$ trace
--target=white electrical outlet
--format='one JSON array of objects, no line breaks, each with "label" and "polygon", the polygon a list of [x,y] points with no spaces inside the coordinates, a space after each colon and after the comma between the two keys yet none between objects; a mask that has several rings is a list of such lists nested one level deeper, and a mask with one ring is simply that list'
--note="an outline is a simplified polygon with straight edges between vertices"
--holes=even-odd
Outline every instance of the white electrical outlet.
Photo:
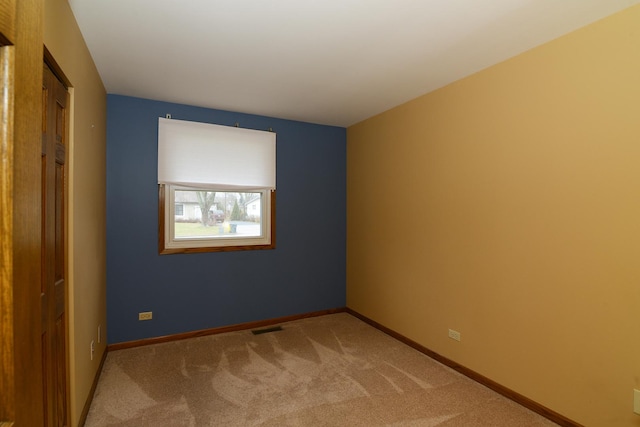
[{"label": "white electrical outlet", "polygon": [[95,347],[95,343],[92,339],[90,346],[90,357],[92,361],[94,358]]},{"label": "white electrical outlet", "polygon": [[634,389],[634,413],[640,415],[640,390],[636,389]]},{"label": "white electrical outlet", "polygon": [[457,341],[461,341],[461,333],[457,331],[450,329],[449,328],[448,333],[449,338],[453,339]]},{"label": "white electrical outlet", "polygon": [[139,320],[152,320],[152,312],[150,311],[146,312],[140,312],[139,315]]}]

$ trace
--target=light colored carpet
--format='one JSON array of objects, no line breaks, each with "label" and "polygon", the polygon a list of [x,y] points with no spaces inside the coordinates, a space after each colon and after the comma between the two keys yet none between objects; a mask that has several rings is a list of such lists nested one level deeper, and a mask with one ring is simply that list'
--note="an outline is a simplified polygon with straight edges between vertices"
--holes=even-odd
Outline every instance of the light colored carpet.
[{"label": "light colored carpet", "polygon": [[283,323],[281,331],[255,335],[247,330],[110,352],[107,357],[85,426],[417,426],[431,427],[478,426],[554,426],[557,425],[478,384],[346,313],[342,313]]}]

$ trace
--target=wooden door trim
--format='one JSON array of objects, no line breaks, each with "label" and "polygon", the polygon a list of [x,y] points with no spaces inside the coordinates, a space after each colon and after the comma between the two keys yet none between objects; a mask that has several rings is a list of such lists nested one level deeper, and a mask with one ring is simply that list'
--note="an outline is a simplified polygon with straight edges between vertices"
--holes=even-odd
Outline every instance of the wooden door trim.
[{"label": "wooden door trim", "polygon": [[1,421],[15,419],[15,376],[14,368],[15,364],[14,355],[13,267],[13,173],[14,163],[13,159],[14,87],[10,71],[14,66],[14,47],[6,45],[0,48],[0,84],[3,89],[0,95],[0,101],[2,105],[0,109],[0,210],[2,214],[0,218],[0,265],[4,266],[0,271],[0,422],[2,427],[14,425],[13,423]]},{"label": "wooden door trim", "polygon": [[0,4],[0,41],[5,59],[7,51],[11,56],[9,70],[4,72],[0,98],[4,117],[9,110],[12,114],[0,132],[0,202],[2,209],[0,224],[0,258],[3,264],[0,276],[0,362],[0,423],[4,426],[13,425],[37,426],[43,424],[42,399],[42,372],[40,360],[39,319],[40,264],[39,197],[39,164],[37,154],[40,148],[40,135],[43,27],[44,2],[40,0],[3,0]]},{"label": "wooden door trim", "polygon": [[43,50],[44,58],[44,62],[51,70],[54,74],[63,84],[68,91],[71,86],[70,80],[67,78],[62,69],[56,61],[54,57],[51,53],[44,44]]},{"label": "wooden door trim", "polygon": [[0,3],[0,46],[11,45],[15,39],[16,33],[16,2],[13,0],[9,1],[4,1]]},{"label": "wooden door trim", "polygon": [[13,421],[7,420],[15,420],[15,368],[14,341],[13,254],[13,173],[14,163],[13,159],[14,93],[14,82],[12,72],[15,66],[15,49],[12,42],[15,38],[15,28],[16,6],[14,0],[0,4],[0,84],[0,152],[0,221],[0,263],[3,267],[0,271],[0,427],[10,427],[14,425]]}]

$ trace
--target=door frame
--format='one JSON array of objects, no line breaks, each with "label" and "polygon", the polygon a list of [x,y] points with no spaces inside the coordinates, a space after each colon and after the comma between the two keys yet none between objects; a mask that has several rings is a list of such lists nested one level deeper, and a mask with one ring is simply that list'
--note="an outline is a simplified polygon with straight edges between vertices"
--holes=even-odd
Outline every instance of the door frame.
[{"label": "door frame", "polygon": [[43,22],[44,0],[5,0],[0,3],[0,44],[2,51],[2,84],[0,113],[3,117],[0,134],[0,205],[2,212],[0,223],[0,243],[2,267],[0,271],[0,341],[2,345],[0,352],[0,425],[43,425],[43,415],[42,393],[43,389],[40,332],[41,313],[40,304],[41,257],[40,172],[42,101]]}]

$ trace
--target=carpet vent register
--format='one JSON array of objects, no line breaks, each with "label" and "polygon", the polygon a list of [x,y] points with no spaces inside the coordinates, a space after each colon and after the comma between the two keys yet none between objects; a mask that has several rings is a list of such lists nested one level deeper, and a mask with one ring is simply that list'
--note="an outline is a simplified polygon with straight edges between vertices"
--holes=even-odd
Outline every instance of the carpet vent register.
[{"label": "carpet vent register", "polygon": [[257,335],[274,332],[278,331],[282,331],[282,327],[280,326],[276,326],[274,327],[270,327],[261,329],[253,330],[251,331],[253,335]]}]

